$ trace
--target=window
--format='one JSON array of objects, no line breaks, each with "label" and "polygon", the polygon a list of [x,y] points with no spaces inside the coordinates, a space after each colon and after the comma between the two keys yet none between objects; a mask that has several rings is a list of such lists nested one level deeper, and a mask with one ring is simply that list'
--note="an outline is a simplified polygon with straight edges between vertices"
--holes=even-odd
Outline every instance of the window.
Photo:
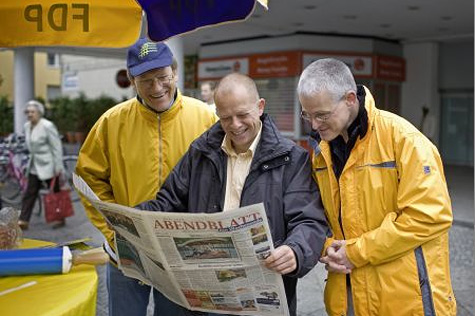
[{"label": "window", "polygon": [[51,53],[47,53],[47,65],[50,67],[59,67],[59,58],[57,54]]},{"label": "window", "polygon": [[284,132],[294,133],[294,115],[295,89],[295,77],[288,77],[286,78],[280,78],[258,79],[255,80],[260,96],[266,100],[265,112],[271,115],[280,131],[286,133]]}]

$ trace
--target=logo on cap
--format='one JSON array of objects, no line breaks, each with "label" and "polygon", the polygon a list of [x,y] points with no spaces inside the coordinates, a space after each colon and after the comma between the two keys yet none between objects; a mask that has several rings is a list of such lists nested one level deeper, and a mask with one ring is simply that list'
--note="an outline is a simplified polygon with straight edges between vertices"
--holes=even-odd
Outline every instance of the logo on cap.
[{"label": "logo on cap", "polygon": [[139,58],[143,58],[147,56],[149,53],[158,51],[157,46],[155,43],[150,42],[146,42],[141,46],[140,51],[138,56]]}]

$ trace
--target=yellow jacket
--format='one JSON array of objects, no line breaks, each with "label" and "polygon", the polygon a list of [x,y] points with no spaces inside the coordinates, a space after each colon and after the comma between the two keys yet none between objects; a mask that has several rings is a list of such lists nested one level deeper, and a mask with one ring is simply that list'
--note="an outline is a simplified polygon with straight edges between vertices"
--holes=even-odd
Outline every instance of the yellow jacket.
[{"label": "yellow jacket", "polygon": [[[147,108],[134,98],[117,105],[103,114],[90,131],[80,151],[77,164],[76,173],[81,176],[101,200],[128,206],[134,206],[147,200],[153,199],[169,173],[188,149],[190,143],[210,127],[217,121],[217,117],[205,104],[198,100],[184,96],[178,91],[177,97],[170,109],[162,113],[158,114]],[[114,246],[113,239],[114,235],[99,212],[83,199],[86,212],[91,221],[103,234],[107,239],[110,246]]]},{"label": "yellow jacket", "polygon": [[[365,105],[368,115],[368,130],[363,138],[357,140],[338,181],[333,171],[329,144],[323,140],[319,145],[321,152],[316,151],[313,157],[314,174],[321,192],[326,214],[333,233],[332,237],[327,239],[325,250],[335,238],[347,240],[346,250],[348,258],[355,266],[350,276],[355,314],[359,316],[373,315],[377,316],[404,315],[456,315],[456,303],[451,284],[449,265],[448,232],[453,219],[450,200],[439,153],[434,145],[412,125],[401,117],[376,108],[370,92],[366,89]],[[347,305],[346,275],[329,272],[324,294],[327,313],[331,315],[346,315]],[[338,220],[341,207],[341,226]]]}]

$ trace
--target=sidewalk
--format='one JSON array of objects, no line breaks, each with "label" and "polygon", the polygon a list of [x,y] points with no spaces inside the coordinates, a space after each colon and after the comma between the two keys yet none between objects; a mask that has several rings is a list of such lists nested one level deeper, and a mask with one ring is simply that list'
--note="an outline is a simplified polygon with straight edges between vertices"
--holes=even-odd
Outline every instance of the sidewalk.
[{"label": "sidewalk", "polygon": [[[475,294],[474,285],[473,263],[474,259],[474,229],[473,224],[474,220],[473,193],[473,168],[463,167],[446,167],[446,173],[454,209],[454,224],[450,232],[450,254],[452,283],[458,304],[458,316],[474,316],[473,302]],[[58,242],[91,236],[95,245],[100,246],[103,239],[101,234],[90,223],[84,212],[82,205],[78,201],[75,205],[75,215],[68,219],[65,227],[57,230],[50,229],[45,223],[43,215],[39,216],[33,213],[29,230],[24,233],[24,237]],[[323,291],[326,272],[323,267],[319,264],[306,276],[299,282],[298,291],[298,316],[324,316]],[[96,316],[107,316],[107,292],[105,282],[105,267],[98,267],[99,283]]]}]

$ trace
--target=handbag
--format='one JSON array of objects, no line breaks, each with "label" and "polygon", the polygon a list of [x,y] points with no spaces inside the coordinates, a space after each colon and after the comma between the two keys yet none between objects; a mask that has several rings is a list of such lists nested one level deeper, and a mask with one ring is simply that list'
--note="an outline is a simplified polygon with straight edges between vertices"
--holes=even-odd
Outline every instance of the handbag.
[{"label": "handbag", "polygon": [[55,221],[59,221],[67,217],[74,215],[74,211],[72,203],[70,196],[70,188],[61,188],[59,192],[54,192],[55,183],[58,177],[56,175],[52,180],[50,184],[50,188],[49,192],[43,197],[45,213],[46,222],[49,223]]}]

